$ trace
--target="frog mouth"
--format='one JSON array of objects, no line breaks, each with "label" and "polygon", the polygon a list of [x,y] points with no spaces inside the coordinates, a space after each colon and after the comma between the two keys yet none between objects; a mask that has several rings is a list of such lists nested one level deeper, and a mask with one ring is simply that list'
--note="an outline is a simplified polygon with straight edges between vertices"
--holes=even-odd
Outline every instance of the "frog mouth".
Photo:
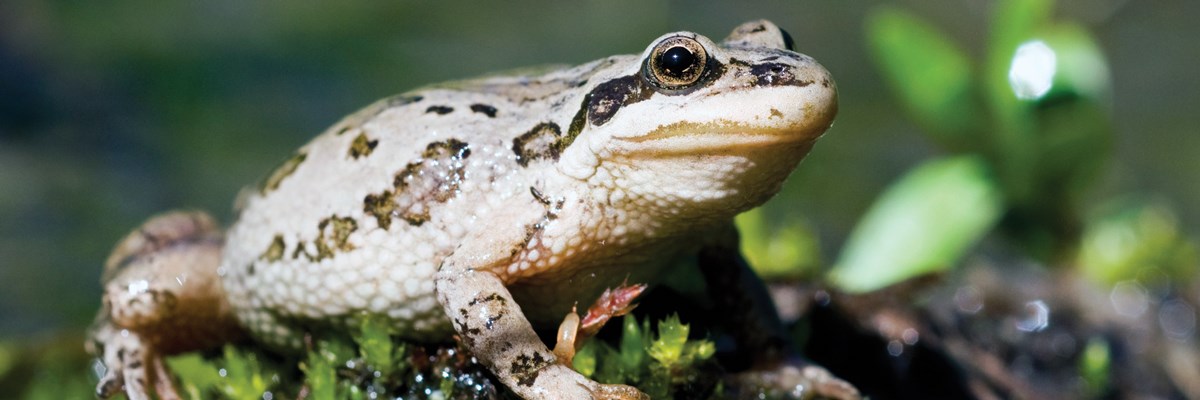
[{"label": "frog mouth", "polygon": [[773,146],[787,147],[810,142],[820,135],[823,130],[800,126],[788,127],[761,127],[749,126],[728,121],[703,122],[678,122],[660,126],[649,134],[627,137],[616,137],[621,141],[632,144],[635,148],[628,154],[649,154],[655,156],[739,153],[744,151]]}]

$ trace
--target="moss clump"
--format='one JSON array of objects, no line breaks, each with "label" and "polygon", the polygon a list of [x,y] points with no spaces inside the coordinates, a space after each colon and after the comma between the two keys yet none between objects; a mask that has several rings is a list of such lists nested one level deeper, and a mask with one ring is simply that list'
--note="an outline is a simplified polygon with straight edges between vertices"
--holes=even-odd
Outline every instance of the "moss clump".
[{"label": "moss clump", "polygon": [[[174,357],[168,361],[179,379],[181,394],[188,399],[304,398],[318,400],[383,398],[454,399],[513,398],[478,361],[459,348],[435,347],[405,343],[393,335],[385,320],[365,319],[358,332],[349,337],[316,340],[302,359],[285,360],[250,347],[226,346],[220,353],[206,358],[197,353]],[[574,367],[586,376],[601,382],[633,385],[656,398],[708,398],[717,392],[719,369],[713,360],[714,344],[708,340],[688,340],[690,328],[674,316],[659,322],[655,332],[648,319],[639,323],[635,317],[627,316],[622,321],[623,335],[616,346],[595,340],[584,346],[574,359]]]},{"label": "moss clump", "polygon": [[576,355],[573,362],[574,368],[581,373],[600,382],[632,385],[647,393],[653,398],[711,398],[717,391],[718,369],[713,358],[715,347],[714,343],[706,339],[688,340],[689,326],[681,323],[677,316],[672,316],[658,322],[656,335],[652,330],[648,319],[639,323],[633,316],[625,316],[622,322],[622,335],[616,348],[601,341],[588,342]]},{"label": "moss clump", "polygon": [[280,360],[257,349],[227,345],[221,354],[207,358],[195,353],[175,357],[168,361],[176,372],[184,397],[194,399],[304,398],[318,400],[384,398],[424,398],[457,399],[497,398],[498,389],[482,365],[458,349],[416,346],[401,341],[393,335],[385,320],[367,318],[352,337],[323,339],[313,342],[303,359]]}]

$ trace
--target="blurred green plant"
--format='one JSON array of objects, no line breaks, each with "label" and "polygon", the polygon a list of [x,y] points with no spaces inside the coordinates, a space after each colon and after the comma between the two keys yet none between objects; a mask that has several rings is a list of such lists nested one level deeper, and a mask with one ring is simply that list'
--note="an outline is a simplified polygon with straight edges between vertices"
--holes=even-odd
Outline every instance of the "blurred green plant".
[{"label": "blurred green plant", "polygon": [[0,341],[0,390],[3,390],[4,398],[15,398],[35,400],[66,399],[82,399],[95,397],[94,378],[89,379],[94,373],[77,336],[66,335],[61,337],[14,341]]},{"label": "blurred green plant", "polygon": [[1088,340],[1078,364],[1079,374],[1084,380],[1085,390],[1089,398],[1102,398],[1109,386],[1109,377],[1111,373],[1112,357],[1108,342],[1101,338],[1092,338]]},{"label": "blurred green plant", "polygon": [[1002,203],[1001,194],[993,182],[985,161],[977,156],[957,156],[927,162],[915,168],[888,189],[859,223],[844,247],[839,267],[831,272],[830,278],[846,291],[865,292],[879,288],[882,284],[898,282],[910,277],[949,268],[972,246],[979,236],[994,225],[1001,211]]},{"label": "blurred green plant", "polygon": [[1161,202],[1138,198],[1125,198],[1110,201],[1100,207],[1089,220],[1079,252],[1078,261],[1084,275],[1096,282],[1111,285],[1121,281],[1136,280],[1149,286],[1160,287],[1171,282],[1190,282],[1198,276],[1195,266],[1200,265],[1200,249],[1182,231],[1177,218],[1171,210]]},{"label": "blurred green plant", "polygon": [[1077,24],[1051,20],[1052,0],[1006,0],[995,3],[986,58],[978,65],[949,36],[912,13],[891,5],[875,9],[865,24],[868,47],[880,72],[913,120],[919,124],[928,138],[953,155],[927,162],[910,171],[883,194],[852,233],[831,274],[831,281],[842,290],[865,293],[922,274],[949,269],[987,233],[997,230],[1029,254],[1045,262],[1061,263],[1075,255],[1082,229],[1082,198],[1110,153],[1111,131],[1107,106],[1109,87],[1107,64],[1090,34]]},{"label": "blurred green plant", "polygon": [[820,260],[819,241],[814,231],[805,223],[791,219],[783,221],[770,221],[763,208],[756,208],[736,216],[735,222],[741,237],[741,250],[749,264],[761,278],[769,281],[796,280],[813,277],[819,273]]}]

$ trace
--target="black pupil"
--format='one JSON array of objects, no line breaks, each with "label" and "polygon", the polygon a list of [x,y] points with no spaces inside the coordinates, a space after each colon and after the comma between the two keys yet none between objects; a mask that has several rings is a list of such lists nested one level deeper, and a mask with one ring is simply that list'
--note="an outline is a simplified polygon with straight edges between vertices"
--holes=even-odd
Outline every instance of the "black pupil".
[{"label": "black pupil", "polygon": [[693,66],[697,61],[696,56],[685,47],[674,47],[662,53],[659,58],[659,64],[664,71],[668,74],[675,77],[681,77],[685,75],[684,71]]}]

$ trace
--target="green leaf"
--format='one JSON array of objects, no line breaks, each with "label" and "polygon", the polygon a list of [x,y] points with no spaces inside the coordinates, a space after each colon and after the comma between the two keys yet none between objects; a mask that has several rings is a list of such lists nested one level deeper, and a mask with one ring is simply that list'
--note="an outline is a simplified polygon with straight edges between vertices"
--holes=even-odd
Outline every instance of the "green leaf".
[{"label": "green leaf", "polygon": [[970,132],[979,118],[972,90],[971,66],[964,52],[949,40],[949,36],[912,14],[899,8],[884,6],[873,10],[866,23],[867,41],[874,61],[892,89],[915,119],[924,126],[934,139],[945,145],[960,147],[967,145],[971,138],[962,137]]},{"label": "green leaf", "polygon": [[685,348],[684,355],[689,361],[689,363],[693,363],[708,360],[715,354],[715,343],[710,340],[700,340],[698,341],[690,342]]},{"label": "green leaf", "polygon": [[838,262],[831,272],[830,280],[842,290],[859,293],[874,290],[924,274],[949,268],[996,223],[1003,209],[1000,193],[983,160],[974,156],[960,156],[926,162],[912,170],[883,193],[851,234]]},{"label": "green leaf", "polygon": [[353,338],[359,346],[360,354],[365,362],[383,375],[390,375],[395,372],[398,366],[407,365],[407,363],[398,362],[400,357],[404,350],[395,345],[390,335],[392,328],[382,316],[368,316],[362,319],[360,333]]},{"label": "green leaf", "polygon": [[1009,76],[1013,60],[1019,46],[1035,37],[1035,32],[1048,24],[1053,7],[1053,0],[1005,0],[996,3],[996,9],[993,14],[986,70],[989,96],[994,111],[1001,116],[1010,116],[1018,111],[1019,106],[1017,97],[1013,91]]},{"label": "green leaf", "polygon": [[1078,97],[1097,102],[1106,102],[1111,94],[1111,80],[1108,64],[1097,42],[1083,26],[1075,23],[1060,23],[1045,28],[1038,34],[1054,51],[1056,58],[1056,70],[1053,87],[1046,98],[1055,98],[1067,95]]},{"label": "green leaf", "polygon": [[166,360],[169,366],[179,379],[188,398],[195,400],[203,399],[210,388],[217,388],[222,378],[218,372],[218,368],[205,360],[197,353],[188,353],[183,355],[172,357]]},{"label": "green leaf", "polygon": [[633,377],[639,374],[644,367],[645,349],[646,345],[644,335],[649,334],[649,330],[639,328],[637,319],[630,315],[626,315],[623,319],[623,333],[619,344],[620,358],[623,372],[630,374],[626,376]]},{"label": "green leaf", "polygon": [[[1108,109],[1109,78],[1107,65],[1094,41],[1083,27],[1072,24],[1060,24],[1043,30],[1039,36],[1053,53],[1054,69],[1052,85],[1046,94],[1036,102],[1036,139],[1039,146],[1036,171],[1039,190],[1033,198],[1032,206],[1044,208],[1057,202],[1063,204],[1063,209],[1073,211],[1076,201],[1081,199],[1086,190],[1096,183],[1096,176],[1110,155],[1113,136]],[[1064,216],[1049,218],[1061,220]]]},{"label": "green leaf", "polygon": [[270,380],[265,377],[266,374],[255,353],[239,351],[230,345],[224,347],[224,367],[221,372],[222,381],[217,388],[230,399],[254,399],[261,398],[262,394],[270,388]]},{"label": "green leaf", "polygon": [[996,172],[1008,199],[1016,203],[1032,203],[1036,193],[1035,177],[1039,143],[1034,133],[1034,122],[1031,113],[1032,103],[1018,98],[1010,81],[1010,74],[1018,47],[1034,38],[1036,30],[1046,25],[1053,9],[1053,0],[1005,0],[997,3],[992,22],[992,33],[989,44],[985,76],[988,103],[997,126],[991,131],[993,143],[990,156],[997,166]]},{"label": "green leaf", "polygon": [[649,369],[649,375],[642,378],[637,387],[653,399],[656,398],[671,398],[671,370],[661,364],[653,364]]},{"label": "green leaf", "polygon": [[309,352],[306,361],[300,364],[300,368],[305,374],[305,383],[309,386],[311,398],[315,400],[336,400],[337,388],[336,371],[335,367],[338,357],[321,342],[316,349]]},{"label": "green leaf", "polygon": [[591,378],[596,373],[597,367],[597,348],[600,342],[597,340],[589,340],[576,353],[572,361],[572,368],[586,377]]},{"label": "green leaf", "polygon": [[621,355],[617,350],[610,346],[599,341],[594,340],[589,343],[596,343],[597,361],[597,366],[595,376],[595,380],[602,383],[608,383],[623,384],[629,382],[624,371],[624,367]]},{"label": "green leaf", "polygon": [[669,368],[679,363],[687,338],[689,330],[689,326],[681,323],[677,315],[672,315],[659,323],[657,337],[647,349],[647,353],[658,362]]},{"label": "green leaf", "polygon": [[1003,0],[996,3],[996,9],[993,14],[989,47],[989,79],[998,87],[1005,88],[994,94],[1007,94],[1011,99],[1012,93],[1008,88],[1007,72],[1011,64],[1012,58],[1019,44],[1031,38],[1036,30],[1042,27],[1048,22],[1054,7],[1053,0]]}]

